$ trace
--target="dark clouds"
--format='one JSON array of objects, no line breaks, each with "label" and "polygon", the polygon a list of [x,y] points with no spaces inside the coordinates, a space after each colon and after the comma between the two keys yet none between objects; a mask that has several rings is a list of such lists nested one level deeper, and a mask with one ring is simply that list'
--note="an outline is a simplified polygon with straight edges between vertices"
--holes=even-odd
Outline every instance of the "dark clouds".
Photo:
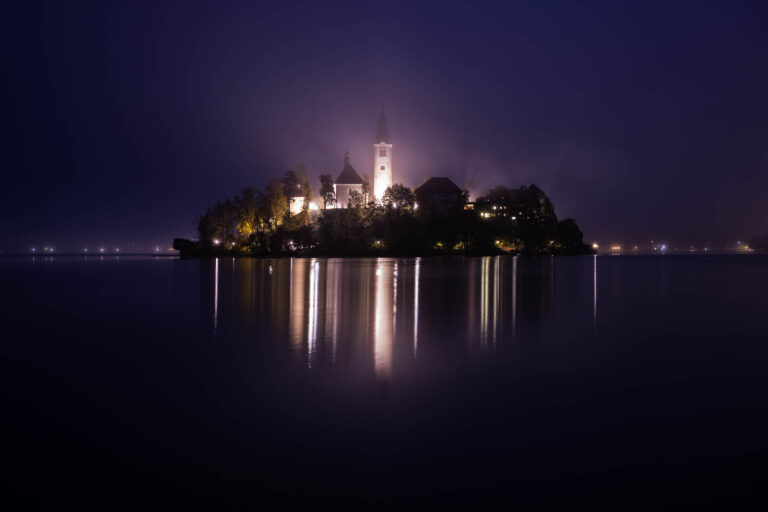
[{"label": "dark clouds", "polygon": [[395,179],[416,186],[425,176],[446,175],[477,193],[494,184],[540,184],[552,197],[560,215],[577,217],[589,240],[671,238],[682,241],[729,240],[768,230],[768,68],[768,38],[764,29],[766,10],[761,3],[715,3],[539,2],[472,5],[443,2],[426,4],[245,3],[51,3],[3,8],[1,65],[5,79],[2,122],[2,250],[46,244],[70,247],[98,244],[153,246],[175,235],[192,235],[194,216],[208,204],[249,184],[258,185],[302,161],[313,175],[340,170],[344,150],[350,150],[354,167],[365,172],[372,163],[371,145],[382,100],[387,106],[395,152]]}]

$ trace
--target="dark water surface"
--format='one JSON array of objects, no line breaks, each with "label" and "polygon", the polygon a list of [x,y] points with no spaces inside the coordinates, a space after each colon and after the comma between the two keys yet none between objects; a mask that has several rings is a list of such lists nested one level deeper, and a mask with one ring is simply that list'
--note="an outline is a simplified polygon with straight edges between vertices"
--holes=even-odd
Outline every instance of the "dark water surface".
[{"label": "dark water surface", "polygon": [[763,499],[768,446],[768,256],[613,257],[499,257],[456,259],[313,259],[184,261],[143,257],[0,258],[4,460],[10,496],[23,496],[28,506],[173,509],[200,506],[215,509],[254,508],[279,498],[283,504],[332,502],[410,506],[436,502],[473,505],[504,502],[532,507],[674,508],[678,504],[708,504]]}]

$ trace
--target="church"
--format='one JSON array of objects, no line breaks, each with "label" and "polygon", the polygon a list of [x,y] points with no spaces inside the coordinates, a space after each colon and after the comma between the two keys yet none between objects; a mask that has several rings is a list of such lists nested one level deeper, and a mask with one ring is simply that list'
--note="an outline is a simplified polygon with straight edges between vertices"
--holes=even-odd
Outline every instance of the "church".
[{"label": "church", "polygon": [[[390,141],[386,116],[383,109],[378,122],[377,136],[373,147],[374,151],[373,182],[373,200],[381,201],[387,188],[393,184],[392,163],[392,145]],[[347,152],[344,159],[344,166],[334,184],[336,199],[336,208],[347,208],[350,201],[350,194],[354,191],[364,194],[363,186],[364,181],[352,166],[350,162],[349,153]]]}]

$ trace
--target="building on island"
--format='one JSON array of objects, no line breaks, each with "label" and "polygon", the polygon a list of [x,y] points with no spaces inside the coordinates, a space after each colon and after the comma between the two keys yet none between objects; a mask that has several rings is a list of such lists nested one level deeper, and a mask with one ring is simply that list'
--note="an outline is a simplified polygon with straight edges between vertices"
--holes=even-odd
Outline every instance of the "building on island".
[{"label": "building on island", "polygon": [[463,205],[463,197],[464,193],[453,181],[446,177],[433,177],[428,179],[420,186],[415,189],[414,192],[416,203],[420,209],[424,209],[430,211],[444,211],[449,209],[455,205]]},{"label": "building on island", "polygon": [[381,201],[387,188],[391,186],[393,182],[392,165],[392,145],[389,137],[387,120],[383,108],[379,120],[376,141],[374,145],[373,193],[375,201]]},{"label": "building on island", "polygon": [[506,193],[499,193],[492,190],[484,196],[479,198],[472,204],[474,209],[478,211],[479,217],[487,219],[501,217],[508,218],[513,221],[517,220],[518,216],[523,216],[524,212],[517,209],[520,202],[519,191],[509,191],[512,195],[506,195]]},{"label": "building on island", "polygon": [[302,212],[306,203],[307,208],[309,209],[310,205],[307,192],[301,184],[296,184],[296,190],[288,192],[289,210],[290,215],[293,216]]},{"label": "building on island", "polygon": [[304,199],[304,195],[300,196],[291,196],[289,199],[289,214],[292,216],[299,214],[303,209]]},{"label": "building on island", "polygon": [[350,195],[352,191],[358,191],[362,196],[363,190],[363,180],[350,163],[349,152],[345,152],[344,167],[334,184],[336,200],[336,208],[347,208],[350,201]]},{"label": "building on island", "polygon": [[[335,196],[335,205],[328,204],[327,208],[348,208],[355,192],[359,193],[363,206],[371,201],[381,201],[387,188],[392,185],[392,145],[389,138],[388,127],[386,116],[382,107],[374,149],[373,190],[351,165],[349,151],[345,152],[343,169],[333,184]],[[290,216],[295,215],[303,211],[306,194],[300,185],[296,191],[285,192],[289,200]],[[318,209],[313,203],[308,203],[309,209]]]}]

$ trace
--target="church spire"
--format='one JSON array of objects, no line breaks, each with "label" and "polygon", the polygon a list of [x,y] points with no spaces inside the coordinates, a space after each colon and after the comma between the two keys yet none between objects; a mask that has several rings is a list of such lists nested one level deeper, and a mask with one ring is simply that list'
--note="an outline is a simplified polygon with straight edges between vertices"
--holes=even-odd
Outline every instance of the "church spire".
[{"label": "church spire", "polygon": [[387,188],[392,185],[392,152],[393,146],[390,141],[389,137],[387,120],[384,109],[383,103],[379,120],[376,143],[373,144],[374,154],[373,183],[373,198],[378,201],[382,200],[384,194]]},{"label": "church spire", "polygon": [[388,125],[383,104],[382,105],[381,112],[378,123],[378,129],[376,141],[378,143],[384,142],[389,143]]}]

